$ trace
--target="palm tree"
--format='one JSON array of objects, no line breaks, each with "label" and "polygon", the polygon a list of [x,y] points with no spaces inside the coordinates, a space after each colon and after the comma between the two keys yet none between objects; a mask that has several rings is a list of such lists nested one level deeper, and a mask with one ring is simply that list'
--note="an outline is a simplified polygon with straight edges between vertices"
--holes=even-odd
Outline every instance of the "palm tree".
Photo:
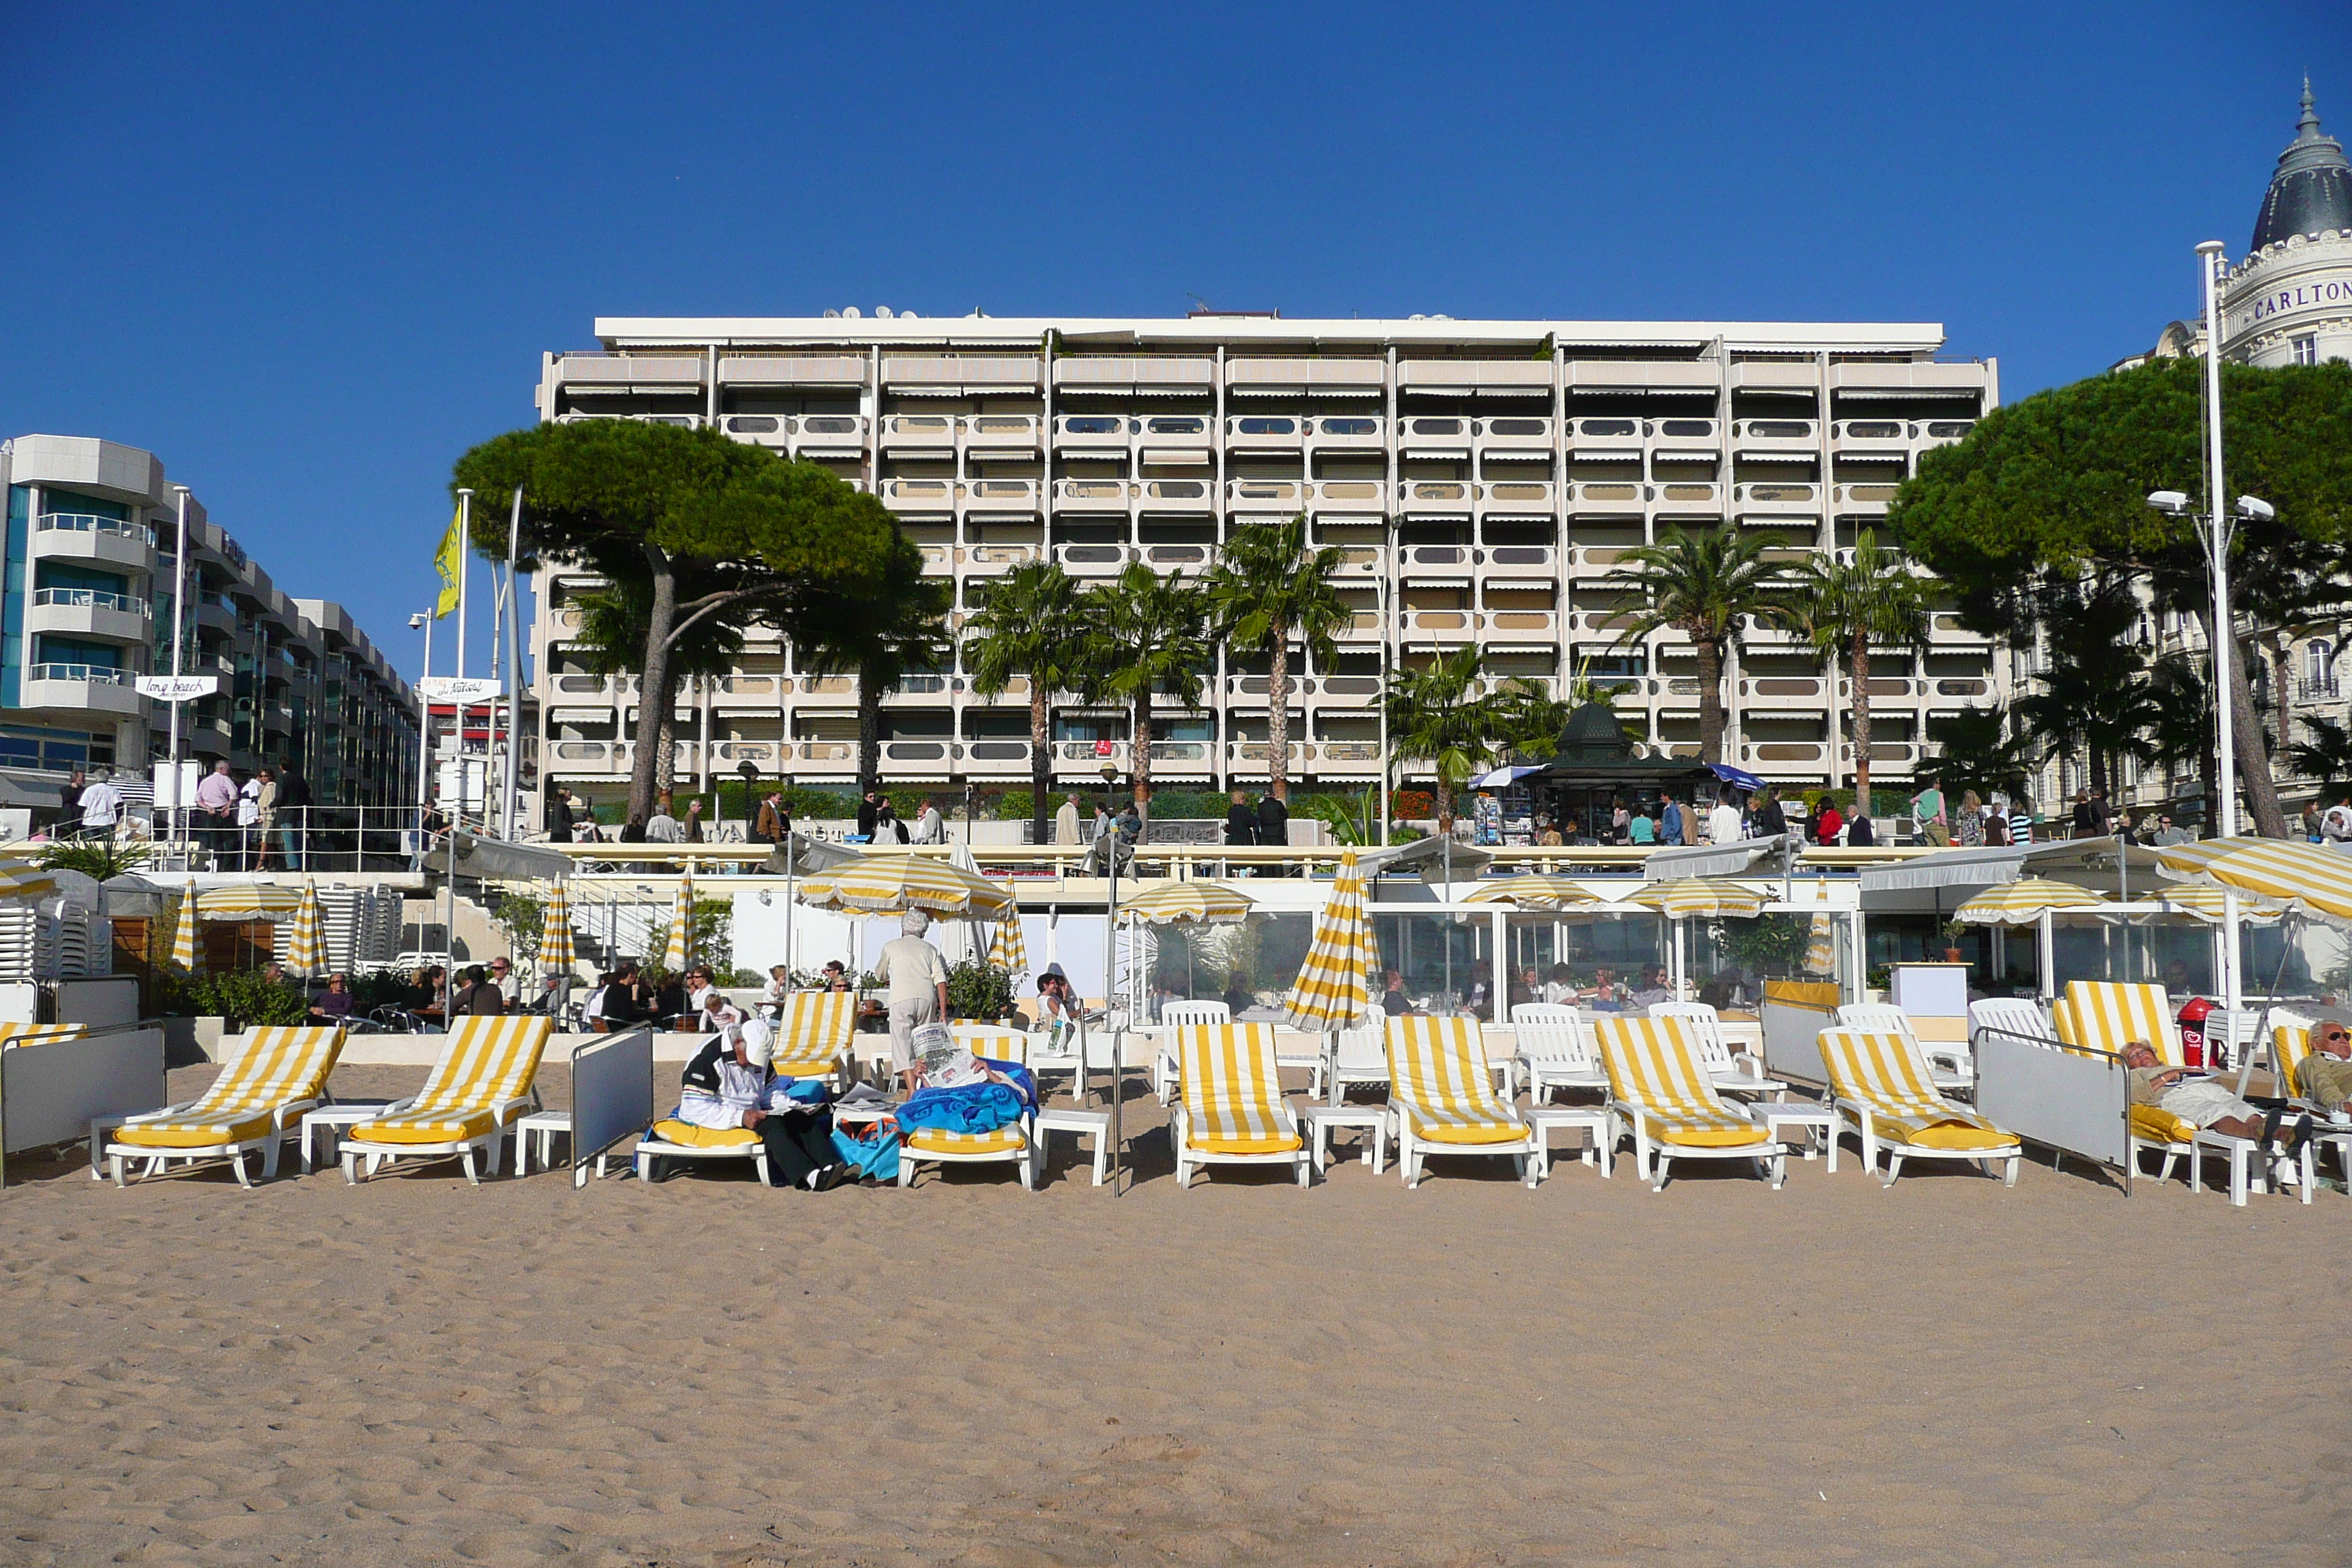
[{"label": "palm tree", "polygon": [[2150,688],[2145,658],[2129,636],[2141,610],[2131,580],[2116,573],[2081,580],[2060,578],[2042,583],[2033,595],[2035,611],[2049,654],[2048,666],[2037,678],[2039,689],[2013,705],[2025,731],[2056,752],[2084,755],[2091,784],[2103,792],[2110,786],[2114,762],[2127,755],[2146,762],[2158,751],[2148,735],[2164,715]]},{"label": "palm tree", "polygon": [[1439,832],[1451,832],[1454,795],[1465,782],[1494,758],[1496,719],[1491,701],[1477,698],[1483,654],[1476,645],[1466,645],[1423,668],[1399,668],[1391,673],[1384,697],[1391,747],[1395,753],[1427,761],[1434,775]]},{"label": "palm tree", "polygon": [[2158,714],[2151,734],[2156,759],[2178,774],[2184,763],[2194,769],[2204,801],[2203,820],[2210,825],[2219,821],[2219,804],[2215,790],[2218,773],[2216,716],[2211,698],[2210,664],[2204,658],[2180,650],[2159,656],[2149,668],[2148,687]]},{"label": "palm tree", "polygon": [[1723,700],[1723,671],[1728,651],[1740,644],[1743,616],[1762,624],[1787,625],[1790,616],[1781,591],[1788,585],[1788,567],[1763,557],[1768,542],[1727,526],[1696,534],[1678,528],[1668,529],[1656,544],[1626,549],[1611,582],[1641,592],[1643,603],[1630,611],[1618,644],[1630,644],[1657,630],[1679,630],[1691,640],[1698,663],[1702,761],[1720,763],[1727,714]]},{"label": "palm tree", "polygon": [[1207,605],[1199,586],[1179,572],[1163,578],[1140,563],[1130,563],[1114,580],[1090,587],[1082,596],[1080,613],[1087,627],[1087,644],[1081,674],[1081,688],[1092,700],[1126,701],[1131,710],[1133,798],[1147,819],[1151,789],[1150,773],[1155,696],[1166,693],[1186,707],[1197,707],[1202,696],[1202,676],[1212,658]]},{"label": "palm tree", "polygon": [[1335,633],[1352,623],[1353,610],[1339,595],[1331,578],[1346,556],[1341,548],[1309,546],[1304,512],[1282,524],[1237,526],[1205,583],[1215,635],[1237,647],[1264,649],[1268,655],[1270,794],[1287,802],[1289,639],[1296,634],[1310,658],[1326,668],[1337,658]]},{"label": "palm tree", "polygon": [[1031,729],[1033,840],[1040,844],[1046,842],[1051,772],[1051,693],[1078,687],[1080,660],[1085,649],[1079,609],[1080,584],[1057,563],[1027,561],[988,585],[984,597],[965,622],[967,668],[976,692],[989,697],[1003,692],[1015,676],[1027,679]]},{"label": "palm tree", "polygon": [[804,644],[806,667],[817,673],[854,672],[857,679],[858,787],[860,794],[880,787],[880,702],[886,694],[899,688],[909,675],[944,669],[953,658],[947,637],[946,617],[951,603],[951,587],[945,581],[919,576],[920,557],[915,556],[887,572],[884,590],[874,597],[842,601],[819,618],[826,627],[821,639]]},{"label": "palm tree", "polygon": [[1800,577],[1793,615],[1814,648],[1831,662],[1844,655],[1851,692],[1853,741],[1855,762],[1855,816],[1868,816],[1871,808],[1871,760],[1870,662],[1873,645],[1902,645],[1923,654],[1927,639],[1929,597],[1899,552],[1879,547],[1872,530],[1860,531],[1851,562],[1816,557]]}]

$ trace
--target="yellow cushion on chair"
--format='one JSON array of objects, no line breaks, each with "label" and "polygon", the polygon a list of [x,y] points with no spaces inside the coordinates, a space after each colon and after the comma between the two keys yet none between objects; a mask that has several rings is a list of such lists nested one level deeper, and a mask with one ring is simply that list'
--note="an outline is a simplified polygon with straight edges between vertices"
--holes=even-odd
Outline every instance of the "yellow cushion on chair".
[{"label": "yellow cushion on chair", "polygon": [[125,1125],[115,1131],[113,1141],[121,1144],[161,1149],[179,1149],[212,1147],[265,1137],[272,1131],[273,1112],[267,1111],[229,1121],[178,1119]]},{"label": "yellow cushion on chair", "polygon": [[1916,1146],[1949,1152],[1990,1151],[2018,1146],[2021,1141],[2014,1135],[1993,1128],[1974,1126],[1965,1122],[1941,1122],[1918,1129],[1905,1141]]},{"label": "yellow cushion on chair", "polygon": [[[1528,1135],[1525,1126],[1502,1122],[1479,1122],[1466,1125],[1444,1123],[1422,1117],[1412,1117],[1413,1136],[1423,1142],[1475,1145],[1504,1143],[1524,1141]],[[1285,1146],[1297,1147],[1295,1142]]]},{"label": "yellow cushion on chair", "polygon": [[652,1130],[654,1135],[664,1142],[688,1148],[712,1149],[748,1147],[761,1142],[758,1133],[749,1128],[715,1129],[701,1127],[673,1118],[656,1121]]},{"label": "yellow cushion on chair", "polygon": [[917,1153],[942,1153],[970,1156],[1018,1152],[1027,1146],[1021,1125],[1014,1123],[985,1132],[969,1133],[933,1128],[909,1130],[903,1138],[903,1148]]},{"label": "yellow cushion on chair", "polygon": [[455,1116],[437,1111],[419,1117],[391,1117],[359,1125],[346,1135],[346,1141],[365,1144],[415,1145],[458,1142],[484,1136],[496,1131],[499,1124],[493,1111],[486,1110]]},{"label": "yellow cushion on chair", "polygon": [[2128,1131],[2132,1136],[2152,1142],[2186,1144],[2192,1142],[2198,1131],[2194,1124],[2158,1106],[2135,1105],[2127,1108],[2126,1119]]},{"label": "yellow cushion on chair", "polygon": [[1651,1119],[1650,1125],[1654,1141],[1666,1145],[1696,1148],[1738,1148],[1772,1142],[1764,1129],[1752,1125],[1685,1125]]}]

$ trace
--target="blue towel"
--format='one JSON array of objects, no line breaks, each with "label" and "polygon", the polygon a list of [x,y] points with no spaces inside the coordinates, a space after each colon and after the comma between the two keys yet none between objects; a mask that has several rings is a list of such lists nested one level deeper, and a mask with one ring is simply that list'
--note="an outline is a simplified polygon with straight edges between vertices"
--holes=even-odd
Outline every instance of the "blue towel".
[{"label": "blue towel", "polygon": [[991,1082],[955,1089],[929,1089],[919,1091],[895,1111],[901,1129],[932,1128],[949,1131],[973,1134],[991,1132],[1019,1121],[1023,1109],[1021,1095],[1005,1085]]},{"label": "blue towel", "polygon": [[1025,1066],[1011,1062],[975,1058],[983,1067],[1002,1074],[1009,1079],[1024,1109],[1034,1110],[1040,1106],[1034,1077]]}]

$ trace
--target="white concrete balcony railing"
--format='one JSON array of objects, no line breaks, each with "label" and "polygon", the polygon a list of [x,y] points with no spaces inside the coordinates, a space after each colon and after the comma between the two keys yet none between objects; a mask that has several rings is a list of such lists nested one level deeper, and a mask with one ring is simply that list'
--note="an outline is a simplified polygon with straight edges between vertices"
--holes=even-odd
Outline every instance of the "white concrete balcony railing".
[{"label": "white concrete balcony railing", "polygon": [[1225,442],[1230,448],[1297,450],[1300,447],[1303,437],[1301,419],[1287,416],[1249,415],[1228,416],[1225,421]]},{"label": "white concrete balcony railing", "polygon": [[[1227,742],[1224,747],[1226,765],[1230,772],[1248,776],[1266,776],[1275,752],[1269,741]],[[1308,763],[1309,745],[1293,741],[1285,747],[1288,773],[1295,775],[1305,771]]]},{"label": "white concrete balcony railing", "polygon": [[35,663],[26,668],[25,679],[37,682],[67,682],[92,685],[129,687],[134,678],[131,671],[112,667],[79,663]]},{"label": "white concrete balcony railing", "polygon": [[1378,450],[1384,449],[1383,420],[1378,416],[1360,415],[1333,415],[1317,417],[1307,422],[1307,438],[1317,447]]},{"label": "white concrete balcony railing", "polygon": [[1578,515],[1639,516],[1644,510],[1644,485],[1631,481],[1580,482],[1572,486],[1571,509]]},{"label": "white concrete balcony railing", "polygon": [[1213,547],[1200,543],[1162,543],[1139,546],[1136,552],[1139,558],[1163,574],[1179,571],[1196,576],[1205,572],[1213,562]]},{"label": "white concrete balcony railing", "polygon": [[1208,513],[1213,510],[1211,483],[1203,479],[1150,479],[1139,482],[1141,510],[1149,511]]},{"label": "white concrete balcony railing", "polygon": [[1399,547],[1399,564],[1407,576],[1419,580],[1436,578],[1466,582],[1470,579],[1475,563],[1473,550],[1467,545],[1412,545]]},{"label": "white concrete balcony railing", "polygon": [[1775,677],[1757,677],[1739,681],[1740,695],[1754,706],[1780,708],[1800,707],[1818,708],[1825,698],[1825,681],[1817,678]]},{"label": "white concrete balcony railing", "polygon": [[1384,570],[1388,558],[1387,547],[1378,545],[1348,544],[1337,546],[1341,573],[1360,577],[1375,574]]},{"label": "white concrete balcony railing", "polygon": [[784,447],[790,444],[789,416],[768,415],[730,415],[721,416],[720,426],[723,433],[739,441],[765,447]]},{"label": "white concrete balcony railing", "polygon": [[1484,631],[1490,639],[1513,642],[1548,642],[1557,638],[1559,616],[1556,611],[1507,608],[1484,611],[1480,616]]},{"label": "white concrete balcony railing", "polygon": [[1574,612],[1569,618],[1570,628],[1596,637],[1605,637],[1613,640],[1633,627],[1636,613],[1630,609],[1607,610]]},{"label": "white concrete balcony railing", "polygon": [[1608,417],[1586,417],[1571,420],[1567,446],[1572,455],[1590,457],[1607,454],[1635,455],[1641,451],[1643,442],[1642,421],[1636,419]]},{"label": "white concrete balcony railing", "polygon": [[1815,421],[1794,419],[1754,419],[1734,422],[1734,443],[1739,449],[1773,452],[1813,452],[1819,449],[1818,426]]},{"label": "white concrete balcony railing", "polygon": [[1027,777],[1031,771],[1031,742],[1025,740],[989,738],[962,742],[960,747],[962,771],[969,775],[1002,778]]},{"label": "white concrete balcony railing", "polygon": [[[1988,678],[1936,678],[1923,684],[1930,687],[1935,696],[1940,699],[1975,700],[1992,696],[1994,683]],[[2336,694],[2332,685],[2326,695],[2332,699]]]},{"label": "white concrete balcony railing", "polygon": [[1047,559],[1045,548],[1042,545],[987,543],[967,547],[964,553],[967,565],[992,571],[1006,569],[1022,563]]},{"label": "white concrete balcony railing", "polygon": [[1378,677],[1368,675],[1329,675],[1318,678],[1317,696],[1319,706],[1360,708],[1378,706],[1382,691],[1382,683]]},{"label": "white concrete balcony railing", "polygon": [[1054,444],[1056,450],[1124,452],[1132,445],[1132,421],[1121,415],[1066,415],[1055,417]]},{"label": "white concrete balcony railing", "polygon": [[1990,639],[1986,634],[1969,626],[1958,614],[1939,613],[1931,616],[1929,630],[1931,641],[1938,645],[1962,644],[1970,645],[1990,645]]},{"label": "white concrete balcony railing", "polygon": [[1832,448],[1834,453],[1895,456],[1907,453],[1910,444],[1910,426],[1902,420],[1865,420],[1835,421],[1832,429]]},{"label": "white concrete balcony railing", "polygon": [[733,674],[714,679],[709,684],[713,701],[721,706],[750,706],[771,705],[789,689],[787,679],[780,674]]},{"label": "white concrete balcony railing", "polygon": [[1549,582],[1557,575],[1557,552],[1550,546],[1521,545],[1487,546],[1480,552],[1485,574],[1489,578],[1514,579]]},{"label": "white concrete balcony railing", "polygon": [[893,415],[881,419],[880,444],[886,451],[902,454],[912,450],[942,454],[951,453],[957,443],[958,419],[950,415]]},{"label": "white concrete balcony railing", "polygon": [[1571,576],[1580,579],[1596,579],[1609,576],[1617,572],[1625,561],[1629,546],[1576,546],[1571,551]]},{"label": "white concrete balcony railing", "polygon": [[1675,482],[1651,487],[1655,510],[1661,518],[1720,518],[1726,487],[1709,483]]},{"label": "white concrete balcony railing", "polygon": [[1465,482],[1446,480],[1412,480],[1400,483],[1400,510],[1409,515],[1439,515],[1466,518],[1471,515],[1474,502],[1473,487]]},{"label": "white concrete balcony railing", "polygon": [[1460,642],[1473,639],[1476,636],[1478,618],[1475,612],[1465,610],[1407,610],[1399,618],[1403,631],[1422,640],[1433,639],[1445,642]]},{"label": "white concrete balcony railing", "polygon": [[1917,445],[1923,449],[1951,444],[1965,438],[1974,428],[1976,421],[1972,419],[1958,420],[1936,420],[1924,422],[1916,426]]},{"label": "white concrete balcony railing", "polygon": [[954,568],[954,552],[952,547],[940,544],[922,544],[918,547],[922,557],[922,575],[941,576],[952,574]]},{"label": "white concrete balcony railing", "polygon": [[1382,751],[1376,741],[1327,741],[1313,743],[1310,763],[1312,771],[1323,777],[1376,777],[1380,772]]},{"label": "white concrete balcony railing", "polygon": [[1479,487],[1479,511],[1486,516],[1533,516],[1549,518],[1556,512],[1556,487],[1549,481],[1515,479],[1490,480]]},{"label": "white concrete balcony railing", "polygon": [[792,417],[790,434],[793,449],[797,453],[811,455],[835,454],[851,457],[861,455],[865,445],[866,424],[864,415],[804,415]]},{"label": "white concrete balcony railing", "polygon": [[934,514],[946,513],[953,508],[956,488],[953,481],[941,479],[892,479],[880,481],[880,500],[894,511]]},{"label": "white concrete balcony railing", "polygon": [[855,776],[857,766],[857,744],[852,740],[799,740],[783,743],[791,769],[796,773],[836,777]]},{"label": "white concrete balcony railing", "polygon": [[560,774],[625,773],[630,746],[627,742],[602,741],[551,740],[541,745],[544,767]]},{"label": "white concrete balcony railing", "polygon": [[1057,562],[1071,574],[1083,577],[1101,577],[1117,575],[1130,560],[1131,552],[1128,547],[1115,544],[1068,544],[1055,547],[1055,555]]},{"label": "white concrete balcony railing", "polygon": [[1213,419],[1204,415],[1155,415],[1142,417],[1139,438],[1146,462],[1153,461],[1155,452],[1197,453],[1208,451],[1213,445]]},{"label": "white concrete balcony railing", "polygon": [[955,761],[953,742],[947,739],[919,738],[883,741],[879,747],[880,761],[886,774],[894,775],[913,773],[946,777]]},{"label": "white concrete balcony railing", "polygon": [[634,696],[637,685],[634,679],[583,673],[563,673],[551,678],[555,693],[568,701],[589,700],[609,702]]},{"label": "white concrete balcony railing", "polygon": [[1149,749],[1153,775],[1159,779],[1205,777],[1212,772],[1214,760],[1214,743],[1196,741],[1155,741]]},{"label": "white concrete balcony railing", "polygon": [[1004,512],[1034,514],[1038,509],[1042,482],[1030,479],[985,479],[967,481],[958,487],[961,504],[967,511]]},{"label": "white concrete balcony railing", "polygon": [[1810,483],[1755,483],[1732,486],[1734,511],[1742,519],[1784,517],[1817,521],[1822,513],[1822,487]]},{"label": "white concrete balcony railing", "polygon": [[989,414],[966,416],[962,421],[962,439],[967,449],[982,452],[1036,452],[1040,447],[1041,420],[1037,416]]},{"label": "white concrete balcony railing", "polygon": [[1384,515],[1388,498],[1388,486],[1384,481],[1367,479],[1326,479],[1308,484],[1312,510],[1319,516],[1330,514],[1360,515],[1370,517]]},{"label": "white concrete balcony railing", "polygon": [[1360,610],[1354,614],[1351,623],[1338,629],[1334,635],[1335,641],[1344,644],[1359,645],[1378,643],[1383,637],[1385,629],[1382,617],[1377,611]]},{"label": "white concrete balcony railing", "polygon": [[1092,774],[1107,764],[1121,774],[1127,772],[1131,761],[1131,745],[1126,741],[1104,742],[1066,740],[1052,742],[1051,756],[1055,773],[1064,777]]},{"label": "white concrete balcony railing", "polygon": [[[1898,741],[1884,742],[1874,740],[1870,748],[1871,760],[1874,764],[1884,763],[1902,764],[1916,763],[1920,757],[1921,748],[1917,742]],[[1840,742],[1839,752],[1843,760],[1851,763],[1855,752],[1851,739]]]},{"label": "white concrete balcony railing", "polygon": [[1055,480],[1055,505],[1061,511],[1127,512],[1139,489],[1133,482],[1120,479],[1085,479]]},{"label": "white concrete balcony railing", "polygon": [[1477,436],[1481,449],[1487,451],[1526,451],[1549,453],[1553,443],[1553,423],[1549,418],[1524,416],[1496,416],[1478,422]]},{"label": "white concrete balcony railing", "polygon": [[1648,442],[1660,454],[1710,454],[1719,451],[1722,444],[1719,426],[1713,419],[1667,418],[1649,422]]},{"label": "white concrete balcony railing", "polygon": [[1842,512],[1882,518],[1899,488],[1895,483],[1840,485],[1834,488],[1835,501]]},{"label": "white concrete balcony railing", "polygon": [[1237,513],[1286,518],[1302,510],[1306,503],[1307,487],[1305,481],[1246,479],[1227,480],[1226,498],[1229,509]]},{"label": "white concrete balcony railing", "polygon": [[748,762],[770,773],[778,771],[780,742],[728,741],[712,742],[710,749],[714,769],[731,773],[740,763]]},{"label": "white concrete balcony railing", "polygon": [[1741,749],[1743,761],[1769,769],[1775,767],[1801,767],[1817,769],[1826,757],[1828,744],[1821,742],[1761,741],[1743,742]]},{"label": "white concrete balcony railing", "polygon": [[1467,458],[1472,447],[1474,421],[1461,416],[1416,416],[1398,420],[1399,449],[1417,458],[1448,455]]}]

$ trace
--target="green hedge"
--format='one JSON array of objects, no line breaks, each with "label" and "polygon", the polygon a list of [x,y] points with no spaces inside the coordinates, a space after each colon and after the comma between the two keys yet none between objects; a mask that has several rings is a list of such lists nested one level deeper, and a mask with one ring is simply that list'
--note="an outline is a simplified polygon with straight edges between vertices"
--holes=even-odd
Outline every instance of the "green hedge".
[{"label": "green hedge", "polygon": [[163,1016],[236,1018],[250,1026],[280,1026],[299,1024],[309,1015],[308,996],[301,986],[269,982],[257,970],[215,973],[183,974],[168,972],[160,976],[158,1003]]}]

